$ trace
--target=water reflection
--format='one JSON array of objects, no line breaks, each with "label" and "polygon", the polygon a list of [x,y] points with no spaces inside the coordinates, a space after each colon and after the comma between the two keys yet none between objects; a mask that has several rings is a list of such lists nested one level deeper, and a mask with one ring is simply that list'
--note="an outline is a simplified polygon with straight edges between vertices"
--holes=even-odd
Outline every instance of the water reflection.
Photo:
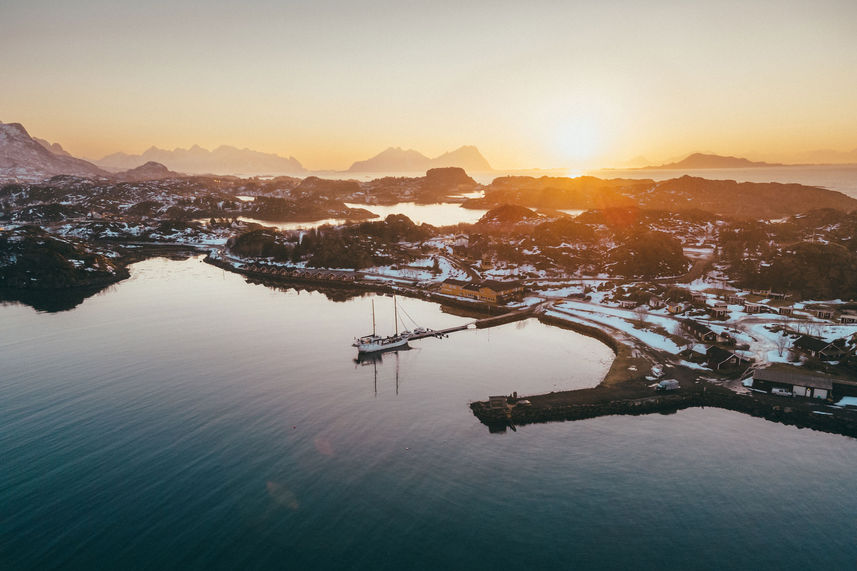
[{"label": "water reflection", "polygon": [[41,290],[14,289],[0,288],[0,305],[22,305],[29,306],[39,312],[50,313],[56,313],[71,310],[78,306],[88,298],[98,294],[111,293],[115,288],[115,283],[110,285],[84,288],[76,288]]},{"label": "water reflection", "polygon": [[247,283],[261,285],[273,290],[287,293],[294,292],[300,295],[301,292],[314,293],[320,293],[325,296],[328,300],[335,302],[346,302],[368,295],[370,294],[364,290],[352,288],[346,285],[339,287],[328,287],[312,284],[307,284],[303,282],[289,282],[281,279],[277,281],[254,277],[246,278]]},{"label": "water reflection", "polygon": [[383,364],[384,355],[395,362],[395,395],[398,396],[399,392],[400,370],[400,364],[399,353],[405,351],[411,351],[411,347],[407,346],[396,350],[383,352],[365,353],[359,353],[353,360],[355,364],[355,368],[359,366],[371,366],[373,369],[373,382],[374,396],[378,397],[378,365]]}]

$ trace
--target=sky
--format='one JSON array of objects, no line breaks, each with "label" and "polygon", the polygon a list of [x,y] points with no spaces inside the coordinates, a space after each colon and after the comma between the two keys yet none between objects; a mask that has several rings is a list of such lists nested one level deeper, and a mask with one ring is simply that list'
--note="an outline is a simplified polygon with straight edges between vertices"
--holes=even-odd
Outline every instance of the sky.
[{"label": "sky", "polygon": [[58,0],[4,0],[0,5],[0,75],[0,122],[20,122],[35,136],[58,142],[75,155],[94,159],[118,151],[138,154],[153,145],[162,148],[230,145],[293,156],[311,169],[340,169],[392,146],[414,148],[432,157],[462,145],[476,145],[495,168],[529,168],[621,166],[639,155],[656,164],[696,151],[744,156],[757,160],[788,160],[797,153],[819,149],[857,149],[857,0],[711,0],[489,1],[397,1],[178,0],[62,2]]}]

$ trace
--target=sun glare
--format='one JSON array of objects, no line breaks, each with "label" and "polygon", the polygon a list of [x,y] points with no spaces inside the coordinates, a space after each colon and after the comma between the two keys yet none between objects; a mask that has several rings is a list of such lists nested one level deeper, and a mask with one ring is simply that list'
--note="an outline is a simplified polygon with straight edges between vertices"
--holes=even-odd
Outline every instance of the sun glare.
[{"label": "sun glare", "polygon": [[584,162],[592,159],[600,151],[601,141],[601,132],[595,121],[587,116],[562,122],[556,134],[556,146],[558,153],[563,160],[576,163]]}]

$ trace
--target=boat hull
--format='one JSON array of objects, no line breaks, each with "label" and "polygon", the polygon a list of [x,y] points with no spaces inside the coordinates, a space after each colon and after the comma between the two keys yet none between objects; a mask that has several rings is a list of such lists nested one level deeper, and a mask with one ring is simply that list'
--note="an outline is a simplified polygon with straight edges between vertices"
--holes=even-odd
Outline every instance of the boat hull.
[{"label": "boat hull", "polygon": [[406,347],[408,343],[408,337],[402,336],[390,337],[364,342],[356,343],[358,353],[365,354],[382,352]]}]

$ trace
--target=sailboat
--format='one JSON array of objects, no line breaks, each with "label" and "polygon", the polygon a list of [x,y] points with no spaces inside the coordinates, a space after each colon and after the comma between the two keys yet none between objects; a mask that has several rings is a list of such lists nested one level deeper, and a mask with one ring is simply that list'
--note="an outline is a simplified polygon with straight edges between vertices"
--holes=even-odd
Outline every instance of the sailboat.
[{"label": "sailboat", "polygon": [[376,334],[376,329],[374,303],[374,297],[372,300],[372,334],[361,337],[355,339],[353,346],[358,348],[358,353],[373,353],[391,350],[407,346],[409,335],[407,331],[400,334],[398,327],[398,312],[396,298],[393,295],[394,307],[395,335],[383,337]]}]

